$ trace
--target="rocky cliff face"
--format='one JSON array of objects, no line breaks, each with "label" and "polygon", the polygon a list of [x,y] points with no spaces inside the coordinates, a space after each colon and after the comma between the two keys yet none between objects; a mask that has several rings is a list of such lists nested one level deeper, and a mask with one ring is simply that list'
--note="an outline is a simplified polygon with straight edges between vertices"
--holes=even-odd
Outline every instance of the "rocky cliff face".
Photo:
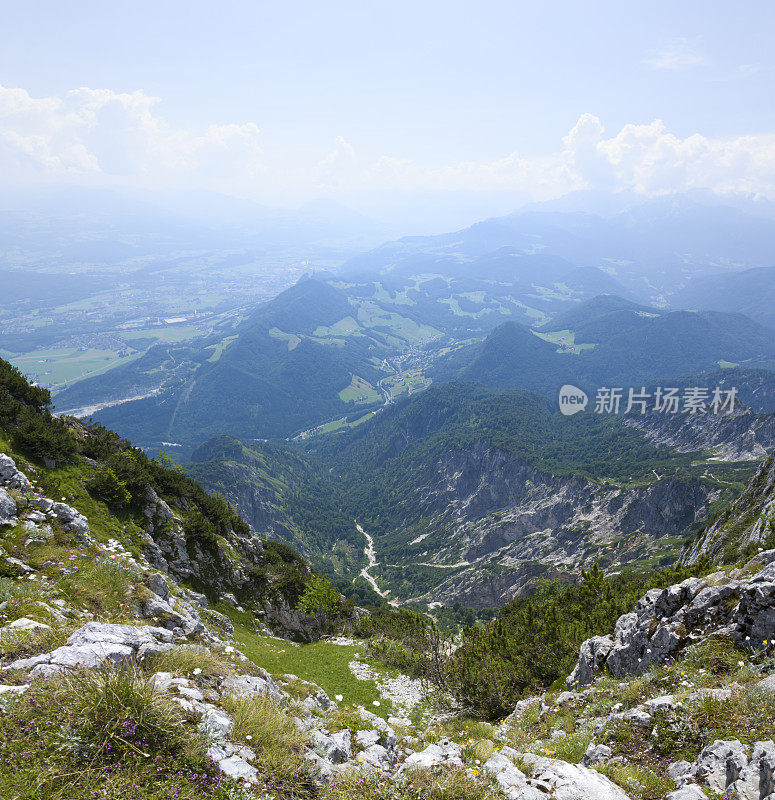
[{"label": "rocky cliff face", "polygon": [[713,521],[684,547],[680,558],[684,563],[694,564],[703,556],[709,557],[716,563],[733,562],[753,555],[756,551],[775,547],[775,455],[771,455],[760,467],[756,474],[752,477],[742,494],[734,501]]},{"label": "rocky cliff face", "polygon": [[363,557],[363,537],[357,532],[353,517],[342,513],[341,486],[332,482],[324,469],[297,449],[267,442],[254,442],[249,445],[229,436],[219,436],[210,440],[195,450],[185,471],[211,493],[221,493],[237,509],[240,515],[262,538],[286,544],[299,552],[321,570],[350,576],[358,573]]},{"label": "rocky cliff face", "polygon": [[[609,487],[578,476],[559,477],[540,470],[515,455],[481,441],[469,449],[447,453],[424,467],[413,491],[399,502],[405,526],[390,530],[390,541],[378,541],[378,552],[395,539],[407,542],[398,554],[393,546],[389,559],[401,566],[432,566],[451,574],[423,597],[428,601],[453,602],[457,600],[480,607],[501,605],[538,575],[562,575],[597,561],[608,568],[675,556],[687,532],[703,520],[710,505],[721,497],[719,488],[696,479],[665,479],[634,488]],[[288,492],[288,482],[278,469],[269,481],[255,456],[243,449],[237,457],[193,464],[186,469],[211,491],[223,491],[245,520],[265,538],[291,543],[318,564],[335,556],[343,569],[360,562],[354,518],[350,520],[350,539],[345,539],[348,519],[330,523],[344,499],[321,498],[320,503],[332,506],[323,516],[330,528],[319,532],[299,524],[302,486]],[[346,495],[348,486],[332,484],[333,491]],[[295,480],[304,471],[296,469]]]},{"label": "rocky cliff face", "polygon": [[208,474],[195,463],[188,465],[187,470],[194,477],[210,492],[222,491],[239,511],[241,517],[256,531],[261,532],[264,537],[287,543],[292,543],[300,549],[303,543],[301,533],[285,504],[281,491],[265,479],[251,463],[232,460],[219,461],[217,475]]},{"label": "rocky cliff face", "polygon": [[522,588],[537,572],[569,572],[597,561],[609,568],[649,559],[668,558],[679,549],[682,534],[703,518],[710,504],[720,497],[719,489],[694,479],[661,479],[647,486],[632,488],[604,486],[578,476],[560,477],[535,469],[525,461],[482,442],[467,451],[448,454],[427,470],[424,483],[404,505],[421,507],[433,521],[427,536],[412,543],[407,561],[456,568],[456,572],[435,590],[431,599],[449,602],[458,599],[479,606],[500,604]]},{"label": "rocky cliff face", "polygon": [[654,588],[641,598],[634,611],[618,618],[613,636],[600,636],[587,640],[582,644],[578,663],[568,680],[569,685],[586,685],[604,669],[615,676],[640,675],[678,655],[687,648],[711,636],[728,638],[742,647],[756,651],[766,650],[775,635],[775,549],[760,553],[742,569],[711,574],[704,578],[691,578],[662,590]]},{"label": "rocky cliff face", "polygon": [[145,518],[144,535],[144,555],[152,566],[171,575],[177,580],[196,579],[200,584],[208,586],[217,594],[240,592],[248,588],[251,582],[250,568],[262,565],[263,544],[258,535],[252,532],[242,534],[230,529],[225,537],[228,547],[216,547],[208,546],[185,534],[182,517],[173,510],[165,500],[161,499],[153,488],[149,487],[143,513]]},{"label": "rocky cliff face", "polygon": [[642,431],[650,443],[665,445],[685,453],[715,450],[717,458],[729,461],[753,460],[763,458],[775,448],[775,416],[771,414],[756,414],[749,407],[739,406],[732,415],[703,413],[697,414],[665,414],[651,413],[643,415],[628,415],[624,420],[627,425]]},{"label": "rocky cliff face", "polygon": [[[628,759],[652,764],[659,759],[677,790],[663,795],[670,800],[688,800],[722,796],[750,800],[768,800],[775,797],[775,747],[773,743],[773,695],[775,676],[770,673],[775,632],[775,549],[761,552],[743,567],[716,573],[645,593],[632,612],[619,617],[613,635],[592,637],[581,645],[578,663],[566,682],[572,689],[553,700],[559,706],[578,709],[577,728],[606,687],[628,687],[628,678],[639,676],[636,693],[630,688],[601,716],[595,707],[594,736],[581,763],[601,765],[629,749]],[[545,715],[545,697],[533,699]],[[519,715],[530,701],[522,700],[514,712]],[[629,748],[616,744],[629,739]]]},{"label": "rocky cliff face", "polygon": [[[323,620],[295,609],[282,582],[289,576],[274,573],[264,553],[264,542],[253,532],[241,533],[229,527],[219,542],[201,541],[186,532],[182,516],[149,485],[143,513],[145,525],[131,527],[137,547],[127,548],[129,541],[110,540],[107,545],[100,544],[86,516],[72,506],[47,498],[10,456],[0,453],[0,542],[3,532],[21,525],[25,536],[23,548],[7,550],[0,543],[0,576],[34,575],[36,570],[18,558],[29,547],[43,546],[57,538],[57,529],[70,533],[85,545],[104,549],[107,553],[151,574],[158,569],[150,583],[150,595],[132,604],[139,618],[155,618],[161,616],[174,627],[179,627],[187,633],[202,631],[201,620],[191,604],[207,607],[206,596],[179,586],[182,599],[171,598],[164,574],[175,581],[191,583],[206,590],[210,596],[238,606],[236,594],[255,605],[263,619],[282,635],[309,641],[323,634]],[[295,583],[302,586],[313,570],[297,556],[288,567],[296,572]],[[226,617],[210,610],[211,622],[227,623]],[[128,524],[123,532],[131,531]]]}]

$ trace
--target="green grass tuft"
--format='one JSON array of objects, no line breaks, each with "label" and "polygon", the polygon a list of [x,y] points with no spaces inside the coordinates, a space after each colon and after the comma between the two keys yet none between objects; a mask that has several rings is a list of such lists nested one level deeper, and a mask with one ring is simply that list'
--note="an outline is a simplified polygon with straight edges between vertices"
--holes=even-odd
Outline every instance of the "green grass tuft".
[{"label": "green grass tuft", "polygon": [[222,705],[235,721],[231,739],[253,749],[256,754],[256,765],[265,776],[266,788],[282,797],[313,798],[317,796],[317,789],[309,763],[304,759],[303,751],[306,735],[295,723],[294,719],[282,712],[269,697],[246,697],[228,696],[223,698]]},{"label": "green grass tuft", "polygon": [[626,764],[610,761],[596,767],[597,769],[623,788],[633,800],[661,800],[669,792],[675,788],[673,781],[666,776],[657,773],[647,767],[635,765],[630,763]]},{"label": "green grass tuft", "polygon": [[195,645],[181,645],[169,650],[165,651],[153,657],[145,666],[149,672],[168,672],[180,677],[191,678],[194,674],[194,670],[200,670],[199,674],[204,679],[215,677],[222,678],[234,673],[234,668],[230,663],[206,647]]},{"label": "green grass tuft", "polygon": [[219,773],[206,755],[206,740],[193,722],[187,718],[181,709],[156,689],[151,679],[132,669],[96,671],[82,671],[35,684],[23,695],[13,700],[0,715],[0,752],[4,761],[0,776],[0,797],[16,800],[106,800],[141,797],[145,800],[230,800],[234,784]]}]

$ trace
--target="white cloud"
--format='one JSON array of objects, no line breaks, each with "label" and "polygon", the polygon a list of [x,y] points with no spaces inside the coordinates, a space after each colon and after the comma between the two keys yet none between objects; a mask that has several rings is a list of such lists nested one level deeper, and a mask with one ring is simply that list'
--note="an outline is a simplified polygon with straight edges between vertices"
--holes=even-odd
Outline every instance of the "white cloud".
[{"label": "white cloud", "polygon": [[331,188],[348,183],[356,174],[357,168],[355,152],[353,146],[342,137],[338,136],[333,150],[325,156],[317,166],[317,180],[320,186]]},{"label": "white cloud", "polygon": [[591,113],[583,114],[553,151],[537,157],[526,157],[515,151],[497,159],[464,161],[435,167],[389,154],[365,160],[345,137],[338,137],[328,155],[305,163],[293,152],[263,152],[256,123],[218,124],[195,132],[171,125],[159,112],[160,100],[140,92],[127,93],[81,88],[60,97],[34,98],[22,89],[0,88],[0,179],[12,183],[46,180],[133,183],[154,188],[206,188],[274,202],[301,201],[319,195],[322,190],[336,196],[407,192],[507,193],[544,200],[581,188],[628,189],[648,195],[703,188],[720,192],[743,191],[775,198],[775,134],[757,134],[724,139],[706,137],[699,133],[682,138],[669,131],[662,121],[626,125],[607,137],[601,120]]},{"label": "white cloud", "polygon": [[775,198],[775,135],[769,134],[743,136],[727,139],[712,139],[696,133],[683,139],[668,131],[661,119],[642,125],[628,124],[614,135],[606,139],[602,123],[596,116],[587,113],[582,115],[563,140],[563,148],[550,155],[527,159],[516,153],[491,161],[465,162],[432,169],[405,159],[385,157],[356,169],[349,162],[347,183],[351,189],[385,189],[453,191],[501,191],[527,192],[536,199],[555,197],[576,189],[627,189],[646,195],[653,195],[702,188],[722,192],[747,192]]},{"label": "white cloud", "polygon": [[[643,194],[655,194],[704,188],[721,192],[740,191],[775,196],[775,135],[756,135],[722,139],[710,139],[697,133],[682,139],[667,131],[661,119],[645,125],[627,124],[611,139],[600,139],[596,146],[597,159],[612,170],[614,186],[628,188]],[[595,185],[594,174],[580,174],[587,184]]]},{"label": "white cloud", "polygon": [[708,65],[709,61],[707,57],[699,51],[698,46],[699,42],[685,37],[676,37],[666,42],[660,47],[652,52],[643,62],[655,69],[661,69],[677,71]]},{"label": "white cloud", "polygon": [[750,77],[759,73],[761,69],[760,65],[756,64],[740,64],[737,69],[738,73],[744,77]]},{"label": "white cloud", "polygon": [[68,92],[64,97],[32,98],[25,90],[0,87],[0,172],[7,177],[21,179],[34,177],[61,178],[100,176],[107,178],[152,178],[154,182],[169,180],[205,182],[216,179],[226,182],[256,175],[262,169],[258,127],[254,123],[214,125],[199,133],[174,128],[155,112],[159,99],[140,92],[127,93],[81,88]]}]

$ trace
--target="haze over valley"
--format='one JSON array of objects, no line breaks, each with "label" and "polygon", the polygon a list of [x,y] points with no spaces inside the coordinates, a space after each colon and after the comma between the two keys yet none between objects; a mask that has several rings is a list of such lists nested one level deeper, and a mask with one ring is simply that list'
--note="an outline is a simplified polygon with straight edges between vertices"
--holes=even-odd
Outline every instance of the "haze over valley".
[{"label": "haze over valley", "polygon": [[[14,300],[6,308],[28,333],[8,337],[31,348],[8,358],[52,392],[57,410],[104,424],[153,455],[168,453],[209,490],[223,493],[257,531],[298,549],[345,591],[374,592],[362,576],[366,525],[376,551],[371,573],[381,593],[402,601],[497,607],[543,575],[566,575],[594,563],[616,568],[672,562],[686,537],[735,494],[774,445],[775,331],[759,298],[771,290],[775,275],[762,261],[775,249],[775,224],[764,205],[754,214],[740,198],[684,194],[655,199],[610,196],[603,215],[538,205],[446,234],[406,237],[362,249],[380,226],[331,203],[285,215],[305,258],[282,241],[282,228],[217,227],[195,233],[209,242],[208,255],[168,256],[149,235],[126,246],[152,249],[136,256],[122,295],[103,288],[133,260],[116,254],[114,267],[81,260],[79,281],[55,251],[37,268],[63,280],[70,305]],[[675,386],[736,387],[735,415],[651,414],[584,414],[571,420],[560,415],[556,395],[563,384],[578,386],[594,399],[598,388]],[[334,247],[309,219],[324,209],[340,240]],[[99,237],[111,253],[113,226],[103,219]],[[280,216],[234,201],[252,219]],[[241,237],[254,239],[254,250],[224,250]],[[740,276],[739,293],[709,289]],[[18,265],[7,273],[29,281],[36,278]],[[121,225],[159,224],[138,214]],[[192,231],[190,217],[174,236]],[[601,206],[600,193],[589,196],[590,205]],[[750,236],[723,234],[744,227]]]},{"label": "haze over valley", "polygon": [[0,71],[0,800],[775,800],[775,118],[772,4],[568,2],[264,2],[68,3],[4,3]]}]

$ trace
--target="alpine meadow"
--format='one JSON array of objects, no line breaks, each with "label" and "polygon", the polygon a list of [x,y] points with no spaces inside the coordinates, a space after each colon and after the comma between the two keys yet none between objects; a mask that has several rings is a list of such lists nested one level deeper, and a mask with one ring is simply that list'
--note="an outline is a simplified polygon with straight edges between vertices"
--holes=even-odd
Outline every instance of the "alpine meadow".
[{"label": "alpine meadow", "polygon": [[775,55],[775,6],[759,0],[734,8],[721,3],[509,2],[265,2],[96,4],[0,1],[5,35],[0,61],[0,800],[775,800]]}]

